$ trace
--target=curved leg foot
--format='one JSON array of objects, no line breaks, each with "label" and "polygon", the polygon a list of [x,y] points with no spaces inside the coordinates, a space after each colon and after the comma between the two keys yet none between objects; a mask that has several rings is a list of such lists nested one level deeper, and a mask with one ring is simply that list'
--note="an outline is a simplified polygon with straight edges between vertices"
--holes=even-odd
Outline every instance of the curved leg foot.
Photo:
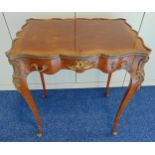
[{"label": "curved leg foot", "polygon": [[115,136],[119,135],[118,134],[118,133],[115,129],[113,132],[112,130],[112,135]]},{"label": "curved leg foot", "polygon": [[107,86],[106,87],[105,94],[106,98],[109,94],[108,95],[109,89],[109,87],[111,79],[112,73],[109,73],[108,76]]},{"label": "curved leg foot", "polygon": [[42,129],[43,128],[39,128],[37,133],[37,137],[40,137],[38,138],[42,137],[43,134]]}]

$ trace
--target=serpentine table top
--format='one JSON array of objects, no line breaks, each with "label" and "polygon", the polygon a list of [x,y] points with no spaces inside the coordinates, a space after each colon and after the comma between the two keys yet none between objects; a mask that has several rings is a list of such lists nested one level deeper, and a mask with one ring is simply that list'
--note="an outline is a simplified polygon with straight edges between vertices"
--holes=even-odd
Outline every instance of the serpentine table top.
[{"label": "serpentine table top", "polygon": [[117,56],[129,54],[143,54],[147,55],[149,50],[144,44],[141,38],[137,36],[137,32],[132,29],[130,25],[128,25],[124,19],[116,19],[112,20],[104,19],[95,19],[91,20],[83,19],[75,19],[77,20],[70,19],[58,20],[60,19],[44,20],[29,19],[26,24],[22,27],[22,31],[17,34],[17,38],[14,40],[12,48],[10,53],[10,57],[26,56],[47,57],[52,57],[64,55],[67,56],[87,56],[98,55]]}]

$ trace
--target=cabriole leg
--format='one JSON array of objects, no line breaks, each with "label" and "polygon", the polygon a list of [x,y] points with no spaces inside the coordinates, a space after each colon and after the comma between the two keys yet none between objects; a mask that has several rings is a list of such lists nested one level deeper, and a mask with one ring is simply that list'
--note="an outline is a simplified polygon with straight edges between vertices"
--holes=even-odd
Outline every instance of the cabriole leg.
[{"label": "cabriole leg", "polygon": [[21,68],[19,67],[21,67],[18,63],[17,61],[13,61],[12,63],[14,70],[13,78],[13,82],[17,90],[19,91],[26,101],[29,107],[33,113],[33,114],[38,126],[38,131],[37,136],[40,137],[42,136],[42,127],[43,129],[42,125],[38,111],[34,101],[30,92],[28,88],[27,82],[26,78],[28,74],[27,71]]},{"label": "cabriole leg", "polygon": [[121,115],[125,109],[129,101],[133,96],[137,89],[138,84],[133,82],[133,80],[131,80],[131,81],[128,88],[122,101],[117,112],[114,122],[112,130],[112,134],[115,135],[117,135],[117,128],[119,120]]},{"label": "cabriole leg", "polygon": [[128,88],[120,105],[115,118],[112,130],[112,134],[115,135],[119,134],[117,132],[117,130],[118,124],[121,116],[125,109],[128,104],[129,100],[132,98],[135,93],[140,87],[142,83],[144,80],[144,64],[148,61],[148,57],[136,56],[138,57],[135,57],[134,61],[131,66],[130,64],[126,66],[126,70],[130,73],[130,77],[131,77],[130,83]]}]

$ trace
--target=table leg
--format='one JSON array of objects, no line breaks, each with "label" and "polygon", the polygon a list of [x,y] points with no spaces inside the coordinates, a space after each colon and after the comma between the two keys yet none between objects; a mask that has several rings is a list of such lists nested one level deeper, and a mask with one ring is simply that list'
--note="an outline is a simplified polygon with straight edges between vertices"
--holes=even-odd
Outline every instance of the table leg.
[{"label": "table leg", "polygon": [[46,98],[46,88],[45,83],[44,76],[42,72],[40,72],[40,76],[42,84],[43,89],[44,99]]},{"label": "table leg", "polygon": [[117,132],[118,121],[119,122],[121,115],[125,109],[128,104],[129,100],[132,98],[135,93],[140,87],[142,83],[144,80],[144,68],[143,68],[145,63],[148,61],[148,57],[137,57],[132,65],[127,66],[128,69],[127,70],[130,74],[131,78],[129,86],[121,103],[117,112],[114,122],[112,130],[112,134],[115,135],[119,134]]},{"label": "table leg", "polygon": [[122,101],[117,112],[114,122],[112,130],[112,134],[115,135],[117,135],[117,128],[120,117],[122,113],[125,109],[129,101],[132,97],[136,91],[137,89],[138,84],[137,86],[137,84],[132,82],[134,80],[131,80],[131,81],[128,88]]},{"label": "table leg", "polygon": [[20,69],[20,65],[17,65],[18,63],[14,61],[13,63],[12,61],[12,63],[14,70],[13,78],[13,82],[17,90],[19,91],[26,101],[29,107],[33,113],[33,114],[38,126],[38,131],[37,136],[40,137],[42,136],[42,128],[43,128],[40,118],[37,108],[30,92],[28,88],[26,77],[27,77],[28,73],[24,73],[25,71],[24,69]]},{"label": "table leg", "polygon": [[108,75],[108,79],[105,92],[105,96],[107,97],[108,95],[110,82],[111,80],[112,73],[109,73]]}]

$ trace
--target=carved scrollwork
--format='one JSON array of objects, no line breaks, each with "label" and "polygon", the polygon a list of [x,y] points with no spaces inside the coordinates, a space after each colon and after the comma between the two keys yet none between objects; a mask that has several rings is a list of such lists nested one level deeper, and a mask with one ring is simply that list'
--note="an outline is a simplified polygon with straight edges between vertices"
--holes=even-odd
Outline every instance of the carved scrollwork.
[{"label": "carved scrollwork", "polygon": [[141,85],[144,80],[145,72],[144,71],[144,67],[145,63],[149,60],[149,56],[145,56],[147,57],[144,57],[140,60],[137,71],[136,76],[136,78],[138,82],[138,86],[137,90],[140,89]]},{"label": "carved scrollwork", "polygon": [[13,76],[13,81],[14,85],[18,92],[20,92],[20,88],[19,90],[20,86],[20,81],[19,77],[18,77],[14,75]]},{"label": "carved scrollwork", "polygon": [[20,88],[19,90],[20,86],[20,74],[21,76],[20,69],[20,65],[19,67],[20,63],[19,65],[18,61],[14,60],[10,60],[8,61],[12,64],[14,72],[13,73],[13,83],[18,92],[20,92]]}]

